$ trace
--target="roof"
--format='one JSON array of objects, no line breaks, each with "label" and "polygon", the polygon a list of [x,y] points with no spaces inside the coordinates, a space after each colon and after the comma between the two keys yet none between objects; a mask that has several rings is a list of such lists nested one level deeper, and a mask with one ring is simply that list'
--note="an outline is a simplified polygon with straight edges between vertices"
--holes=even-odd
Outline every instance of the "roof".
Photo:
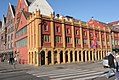
[{"label": "roof", "polygon": [[113,21],[115,22],[111,22],[108,24],[114,25],[119,24],[119,21]]},{"label": "roof", "polygon": [[12,5],[11,5],[13,12],[14,16],[16,11],[16,6]]},{"label": "roof", "polygon": [[33,2],[36,0],[26,0],[26,1],[28,4],[28,6]]},{"label": "roof", "polygon": [[31,13],[26,11],[22,11],[26,19],[30,16]]},{"label": "roof", "polygon": [[16,9],[16,7],[10,3],[9,2],[9,6],[12,13],[13,18],[14,18]]},{"label": "roof", "polygon": [[5,24],[6,22],[6,18],[3,14],[3,18]]},{"label": "roof", "polygon": [[119,25],[113,26],[113,25],[109,23],[105,23],[97,20],[93,20],[105,27],[108,27],[112,30],[110,31],[119,32]]}]

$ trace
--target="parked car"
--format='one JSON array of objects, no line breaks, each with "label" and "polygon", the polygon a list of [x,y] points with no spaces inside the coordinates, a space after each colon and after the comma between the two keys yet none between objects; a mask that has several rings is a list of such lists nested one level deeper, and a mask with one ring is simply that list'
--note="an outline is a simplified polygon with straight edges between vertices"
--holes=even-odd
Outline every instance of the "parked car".
[{"label": "parked car", "polygon": [[[103,59],[103,66],[104,68],[108,68],[109,67],[108,62],[108,56],[105,56]],[[114,60],[115,66],[117,65],[116,62],[115,58]]]}]

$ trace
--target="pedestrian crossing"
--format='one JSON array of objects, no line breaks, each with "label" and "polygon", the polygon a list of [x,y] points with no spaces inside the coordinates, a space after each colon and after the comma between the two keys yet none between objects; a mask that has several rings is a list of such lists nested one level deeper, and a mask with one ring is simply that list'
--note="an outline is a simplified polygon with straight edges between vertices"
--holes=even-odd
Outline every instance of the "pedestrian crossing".
[{"label": "pedestrian crossing", "polygon": [[55,70],[44,72],[39,71],[41,70],[37,71],[29,71],[26,73],[31,74],[35,76],[41,78],[39,77],[44,77],[48,76],[49,78],[49,80],[83,80],[90,79],[102,76],[104,76],[104,73],[103,75],[104,72],[99,72],[91,70],[90,72],[90,70],[76,69],[59,69]]}]

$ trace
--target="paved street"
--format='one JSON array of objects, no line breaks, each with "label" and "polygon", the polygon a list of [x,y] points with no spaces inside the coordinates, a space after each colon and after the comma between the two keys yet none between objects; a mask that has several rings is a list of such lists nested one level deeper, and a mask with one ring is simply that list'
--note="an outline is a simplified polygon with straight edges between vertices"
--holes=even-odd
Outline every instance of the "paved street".
[{"label": "paved street", "polygon": [[55,65],[51,65],[38,67],[27,65],[16,65],[16,69],[14,69],[13,65],[9,65],[8,63],[0,63],[0,80],[24,80],[22,79],[29,80],[102,80],[100,79],[105,80],[114,80],[113,77],[109,79],[108,79],[105,77],[106,75],[107,70],[108,72],[108,68],[106,68],[106,69],[102,67],[102,62],[98,62],[90,63],[92,62],[88,63],[89,62],[85,63],[77,63],[67,64]]}]

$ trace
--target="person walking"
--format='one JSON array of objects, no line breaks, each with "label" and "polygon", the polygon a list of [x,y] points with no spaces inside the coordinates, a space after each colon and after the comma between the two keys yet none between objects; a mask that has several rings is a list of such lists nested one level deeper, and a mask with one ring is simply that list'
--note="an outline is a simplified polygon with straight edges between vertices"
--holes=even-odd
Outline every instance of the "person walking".
[{"label": "person walking", "polygon": [[110,69],[107,74],[107,78],[109,78],[113,75],[110,74],[113,73],[115,74],[116,70],[115,69],[115,61],[114,63],[115,58],[111,52],[108,56],[108,64]]}]

